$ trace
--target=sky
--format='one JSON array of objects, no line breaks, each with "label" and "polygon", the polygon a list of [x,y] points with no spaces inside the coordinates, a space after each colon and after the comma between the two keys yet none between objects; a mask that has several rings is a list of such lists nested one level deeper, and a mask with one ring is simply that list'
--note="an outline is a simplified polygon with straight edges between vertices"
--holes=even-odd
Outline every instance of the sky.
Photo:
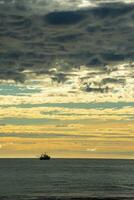
[{"label": "sky", "polygon": [[86,0],[64,0],[66,1],[56,0],[0,0],[0,157],[38,157],[41,153],[46,152],[56,158],[123,158],[134,159],[134,41],[134,4],[133,0],[120,1],[116,0],[96,0],[92,1]]}]

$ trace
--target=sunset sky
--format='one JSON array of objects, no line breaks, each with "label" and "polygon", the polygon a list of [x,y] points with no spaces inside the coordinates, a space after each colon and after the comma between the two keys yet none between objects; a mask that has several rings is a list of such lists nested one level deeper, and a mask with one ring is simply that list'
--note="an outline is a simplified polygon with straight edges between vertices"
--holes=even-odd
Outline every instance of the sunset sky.
[{"label": "sunset sky", "polygon": [[0,0],[0,157],[35,157],[39,155],[43,152],[49,153],[52,157],[91,158],[134,158],[134,6],[133,1],[125,1],[79,0],[72,1],[68,0],[64,1],[60,0]]}]

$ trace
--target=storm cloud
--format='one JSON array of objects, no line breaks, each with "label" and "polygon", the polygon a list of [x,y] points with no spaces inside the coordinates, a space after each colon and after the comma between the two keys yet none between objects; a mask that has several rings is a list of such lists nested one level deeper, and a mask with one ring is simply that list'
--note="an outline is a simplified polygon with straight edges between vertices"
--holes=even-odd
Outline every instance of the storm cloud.
[{"label": "storm cloud", "polygon": [[[134,29],[133,23],[134,19],[134,4],[116,3],[103,3],[96,7],[91,7],[81,8],[76,4],[74,2],[74,8],[68,0],[65,9],[63,9],[63,3],[59,10],[53,11],[51,5],[55,5],[53,0],[51,4],[46,1],[30,1],[26,5],[26,1],[5,1],[0,5],[0,79],[12,79],[17,81],[24,82],[26,77],[23,72],[26,70],[32,71],[38,74],[50,74],[49,70],[55,66],[60,68],[60,72],[56,74],[52,75],[52,79],[57,79],[58,83],[67,79],[65,72],[67,73],[73,69],[71,68],[78,68],[82,65],[89,67],[94,67],[98,66],[102,68],[106,65],[110,63],[122,61],[133,61],[134,59],[133,53],[134,45],[133,41],[134,37],[133,33]],[[51,8],[49,13],[45,10],[41,12],[35,12],[34,7],[41,8],[41,2],[44,7]],[[94,90],[88,87],[87,90]],[[107,82],[108,80],[102,81]]]}]

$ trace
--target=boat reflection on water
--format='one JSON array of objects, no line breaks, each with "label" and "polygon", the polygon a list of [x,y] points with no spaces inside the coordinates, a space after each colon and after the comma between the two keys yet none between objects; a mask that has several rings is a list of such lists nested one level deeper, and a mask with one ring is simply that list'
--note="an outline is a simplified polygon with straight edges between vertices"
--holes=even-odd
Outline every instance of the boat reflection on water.
[{"label": "boat reflection on water", "polygon": [[52,158],[50,156],[45,153],[43,155],[42,153],[39,159],[42,160],[50,160]]}]

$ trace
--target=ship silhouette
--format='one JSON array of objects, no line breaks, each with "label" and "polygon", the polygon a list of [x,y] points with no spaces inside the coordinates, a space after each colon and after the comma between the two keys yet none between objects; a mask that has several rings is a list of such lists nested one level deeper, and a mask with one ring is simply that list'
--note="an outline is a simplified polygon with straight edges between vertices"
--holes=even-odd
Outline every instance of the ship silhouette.
[{"label": "ship silhouette", "polygon": [[50,160],[52,158],[50,156],[45,153],[43,155],[42,153],[39,159],[42,160]]}]

